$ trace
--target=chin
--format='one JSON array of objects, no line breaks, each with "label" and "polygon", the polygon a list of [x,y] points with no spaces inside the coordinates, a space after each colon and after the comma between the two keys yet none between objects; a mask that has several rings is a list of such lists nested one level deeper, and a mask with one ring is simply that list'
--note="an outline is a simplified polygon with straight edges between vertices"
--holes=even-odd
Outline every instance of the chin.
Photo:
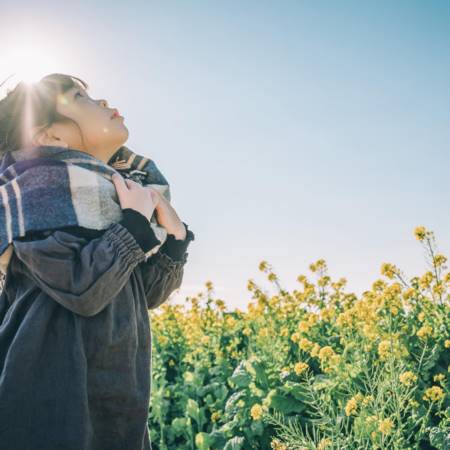
[{"label": "chin", "polygon": [[125,127],[124,125],[122,130],[117,132],[117,141],[119,146],[123,145],[128,139],[129,135],[129,131],[126,126]]}]

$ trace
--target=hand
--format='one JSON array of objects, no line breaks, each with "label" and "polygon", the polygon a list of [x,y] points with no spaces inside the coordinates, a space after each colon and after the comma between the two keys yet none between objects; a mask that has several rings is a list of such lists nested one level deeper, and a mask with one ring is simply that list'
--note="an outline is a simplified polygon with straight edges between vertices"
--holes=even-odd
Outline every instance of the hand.
[{"label": "hand", "polygon": [[145,186],[144,189],[148,190],[156,199],[156,218],[158,223],[165,228],[168,234],[173,234],[177,240],[184,240],[187,234],[185,225],[184,225],[173,207],[167,199],[158,191],[150,186]]},{"label": "hand", "polygon": [[155,209],[155,207],[159,200],[153,193],[138,183],[130,179],[125,179],[121,176],[117,174],[112,174],[112,180],[116,188],[120,203],[122,209],[131,208],[141,213],[150,221]]}]

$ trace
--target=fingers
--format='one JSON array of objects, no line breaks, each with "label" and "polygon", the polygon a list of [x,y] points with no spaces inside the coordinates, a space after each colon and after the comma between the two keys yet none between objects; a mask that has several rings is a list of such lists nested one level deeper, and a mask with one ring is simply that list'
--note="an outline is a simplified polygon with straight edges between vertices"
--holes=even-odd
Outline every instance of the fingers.
[{"label": "fingers", "polygon": [[124,195],[125,191],[133,190],[137,188],[144,188],[148,191],[151,198],[156,203],[159,197],[159,196],[157,191],[148,186],[142,186],[137,182],[131,179],[124,178],[118,174],[113,174],[112,179],[115,185],[120,199]]},{"label": "fingers", "polygon": [[139,186],[139,183],[138,183],[131,179],[125,179],[125,182],[128,188],[131,189],[137,187],[135,186]]},{"label": "fingers", "polygon": [[138,183],[131,179],[125,178],[117,174],[113,174],[111,179],[115,182],[116,186],[119,185],[120,189],[124,190],[124,188],[131,189],[141,185]]},{"label": "fingers", "polygon": [[156,200],[161,198],[162,196],[160,192],[156,189],[155,189],[151,186],[147,186],[149,185],[143,187],[147,190],[148,190],[152,198]]},{"label": "fingers", "polygon": [[112,180],[115,186],[120,201],[122,200],[125,190],[127,190],[127,187],[123,178],[123,177],[118,174],[113,174],[112,176]]},{"label": "fingers", "polygon": [[111,178],[114,183],[114,184],[119,185],[123,187],[124,183],[124,178],[117,173],[113,173]]}]

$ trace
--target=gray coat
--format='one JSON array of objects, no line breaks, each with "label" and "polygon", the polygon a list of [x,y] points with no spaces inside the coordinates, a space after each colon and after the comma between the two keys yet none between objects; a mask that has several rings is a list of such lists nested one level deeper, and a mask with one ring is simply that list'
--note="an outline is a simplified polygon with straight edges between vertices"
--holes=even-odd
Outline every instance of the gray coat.
[{"label": "gray coat", "polygon": [[146,261],[144,251],[130,230],[120,223],[115,223],[92,239],[57,229],[42,239],[13,241],[14,252],[6,278],[5,287],[0,297],[0,450],[150,450],[151,446],[147,426],[150,398],[152,337],[148,310],[160,306],[181,283],[188,253],[183,253],[181,260],[175,260],[159,250]]}]

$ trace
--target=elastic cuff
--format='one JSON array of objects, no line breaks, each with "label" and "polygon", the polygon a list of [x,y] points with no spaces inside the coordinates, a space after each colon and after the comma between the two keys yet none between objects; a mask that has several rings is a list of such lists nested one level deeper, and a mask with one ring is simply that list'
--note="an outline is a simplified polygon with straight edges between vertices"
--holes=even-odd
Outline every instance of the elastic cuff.
[{"label": "elastic cuff", "polygon": [[103,235],[103,237],[111,242],[118,249],[118,253],[127,265],[131,264],[134,262],[138,263],[145,260],[145,254],[132,234],[123,226],[119,223],[112,223]]},{"label": "elastic cuff", "polygon": [[150,221],[141,213],[131,208],[126,208],[122,210],[123,216],[122,220],[119,223],[127,229],[133,236],[144,252],[147,252],[156,246],[161,244],[161,241],[157,238],[153,229],[150,225]]},{"label": "elastic cuff", "polygon": [[167,234],[167,237],[163,245],[161,246],[160,251],[171,257],[175,261],[182,261],[184,256],[189,245],[192,240],[195,240],[195,235],[192,231],[188,229],[188,225],[184,222],[182,222],[185,226],[186,232],[186,236],[184,240],[179,240],[175,238],[175,235],[171,234]]}]

